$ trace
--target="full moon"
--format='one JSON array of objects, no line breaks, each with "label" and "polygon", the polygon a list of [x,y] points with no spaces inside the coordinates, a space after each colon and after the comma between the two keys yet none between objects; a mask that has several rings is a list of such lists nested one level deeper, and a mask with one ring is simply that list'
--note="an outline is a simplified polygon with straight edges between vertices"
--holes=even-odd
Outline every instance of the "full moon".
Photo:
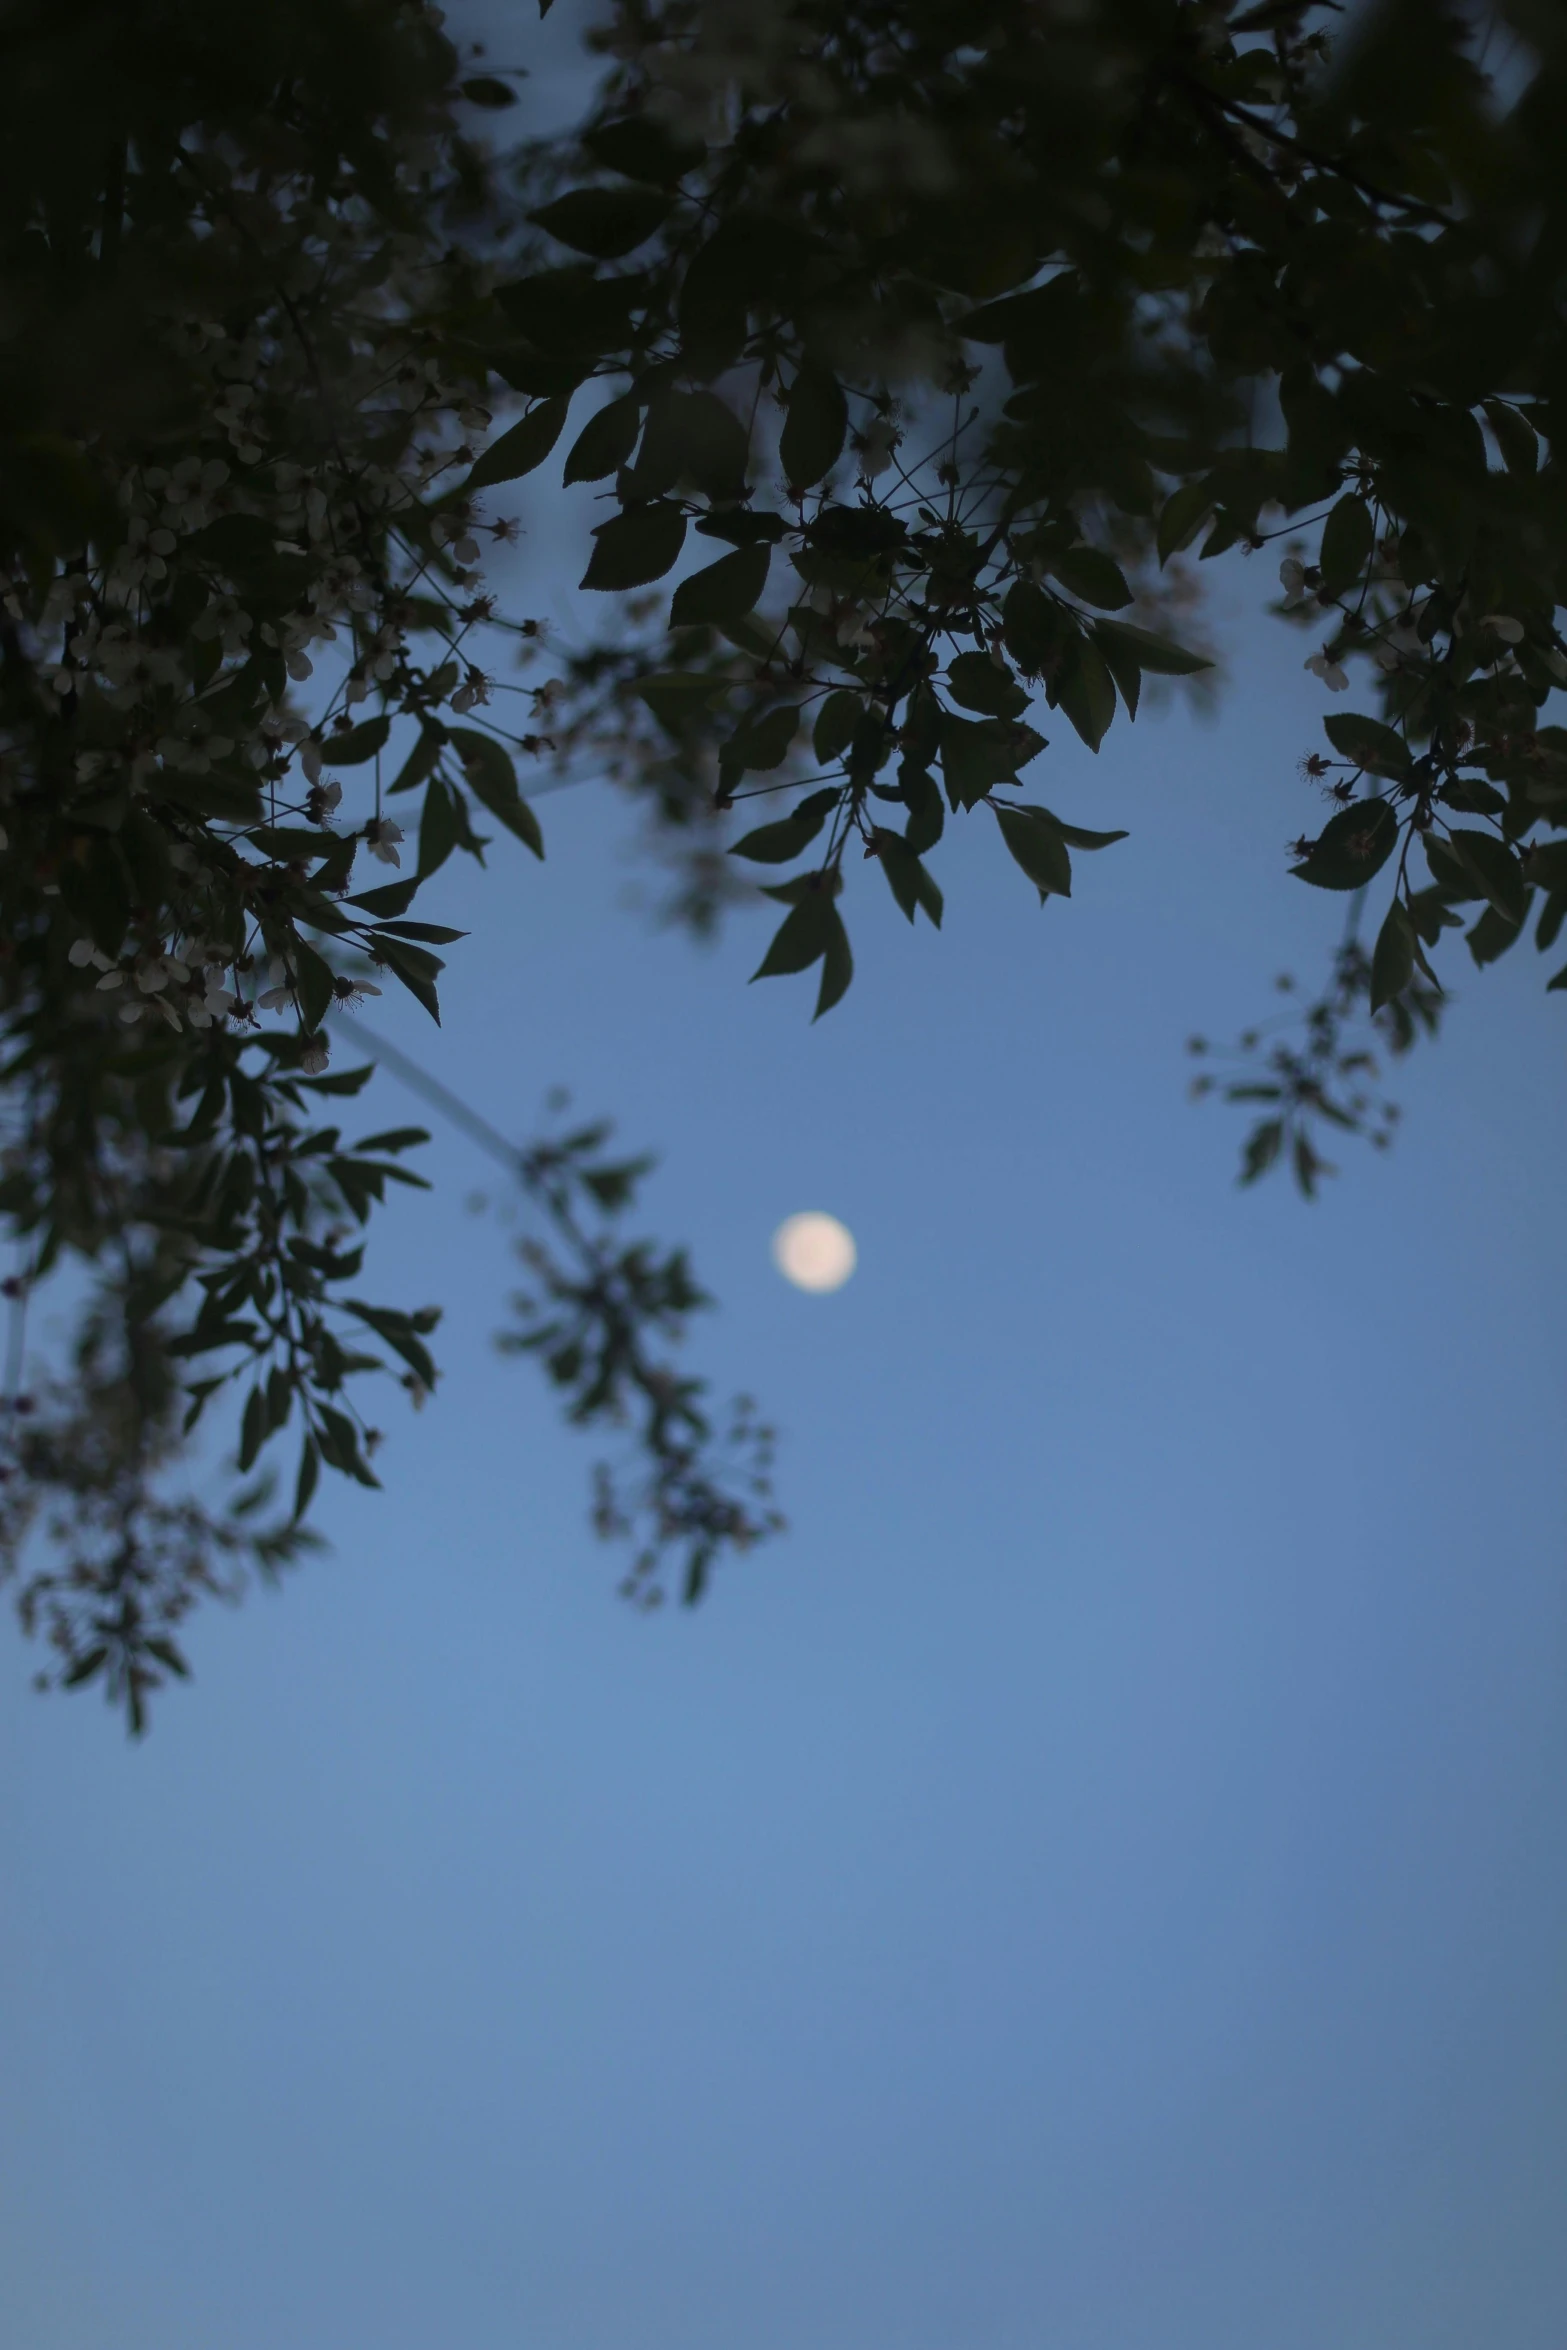
[{"label": "full moon", "polygon": [[848,1280],[856,1267],[857,1253],[853,1236],[839,1220],[819,1211],[792,1215],[776,1230],[772,1245],[774,1259],[780,1271],[793,1285],[815,1294],[836,1291]]}]

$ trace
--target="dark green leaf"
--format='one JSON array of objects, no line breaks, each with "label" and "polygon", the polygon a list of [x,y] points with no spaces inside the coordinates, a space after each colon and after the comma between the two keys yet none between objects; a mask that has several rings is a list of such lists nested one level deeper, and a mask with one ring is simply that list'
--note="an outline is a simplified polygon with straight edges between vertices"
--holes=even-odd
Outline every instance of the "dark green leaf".
[{"label": "dark green leaf", "polygon": [[241,1474],[247,1472],[254,1462],[268,1433],[268,1419],[265,1392],[259,1384],[249,1392],[242,1417],[241,1438],[237,1465]]},{"label": "dark green leaf", "polygon": [[521,477],[536,469],[551,452],[564,426],[570,405],[569,395],[541,400],[482,454],[462,484],[465,493]]},{"label": "dark green leaf", "polygon": [[771,510],[742,507],[709,512],[694,523],[699,534],[722,540],[737,546],[748,546],[760,543],[775,544],[788,534],[789,525],[783,516]]},{"label": "dark green leaf", "polygon": [[1038,889],[1042,898],[1051,894],[1071,896],[1071,866],[1067,847],[1058,827],[1038,810],[997,807],[995,811],[1005,844],[1021,868]]},{"label": "dark green leaf", "polygon": [[890,759],[896,744],[896,737],[887,713],[873,705],[862,706],[850,744],[847,765],[850,781],[861,785],[870,783]]},{"label": "dark green leaf", "polygon": [[1077,547],[1063,552],[1046,554],[1045,560],[1048,568],[1070,593],[1084,602],[1103,609],[1119,609],[1132,601],[1132,593],[1118,564],[1102,551],[1087,547]]},{"label": "dark green leaf", "polygon": [[375,940],[375,955],[410,991],[439,1026],[440,1016],[435,977],[443,967],[441,960],[420,947],[377,932]]},{"label": "dark green leaf", "polygon": [[1033,816],[1052,826],[1071,847],[1090,852],[1099,851],[1130,836],[1126,830],[1094,831],[1069,824],[1038,803],[1015,802],[1015,812]]},{"label": "dark green leaf", "polygon": [[543,836],[534,812],[519,792],[511,756],[497,740],[474,729],[452,729],[450,739],[462,762],[465,781],[483,805],[540,859],[544,856]]},{"label": "dark green leaf", "polygon": [[341,733],[328,733],[321,742],[322,757],[329,766],[340,767],[367,762],[385,746],[390,730],[390,718],[383,714],[363,722]]},{"label": "dark green leaf", "polygon": [[259,783],[255,777],[215,768],[202,772],[163,770],[156,779],[155,791],[159,800],[171,800],[206,818],[241,825],[257,823],[262,813]]},{"label": "dark green leaf", "polygon": [[852,562],[868,561],[898,549],[907,537],[907,526],[897,515],[877,506],[828,505],[818,515],[809,528],[809,544],[822,554]]},{"label": "dark green leaf", "polygon": [[636,443],[641,423],[641,404],[632,394],[609,401],[589,419],[567,455],[563,477],[566,484],[604,478],[626,464]]},{"label": "dark green leaf", "polygon": [[[488,363],[512,389],[533,398],[568,397],[593,373],[592,357],[585,351],[576,351],[566,344],[552,344],[543,351],[519,339],[487,345],[485,355]],[[609,347],[618,347],[618,338],[611,339]]]},{"label": "dark green leaf", "polygon": [[1408,775],[1411,755],[1401,737],[1391,728],[1368,717],[1353,713],[1337,713],[1324,718],[1324,731],[1336,749],[1368,772],[1396,781]]},{"label": "dark green leaf", "polygon": [[1357,890],[1370,880],[1395,850],[1401,829],[1395,809],[1387,800],[1375,798],[1355,802],[1333,817],[1299,864],[1291,868],[1295,876],[1317,887],[1339,891]]},{"label": "dark green leaf", "polygon": [[986,653],[975,651],[957,655],[949,664],[946,683],[954,698],[966,708],[1000,718],[1016,718],[1027,708],[1029,696],[1017,683],[1010,669]]},{"label": "dark green leaf", "polygon": [[1541,912],[1536,931],[1536,944],[1540,952],[1548,951],[1555,942],[1567,917],[1567,890],[1555,888],[1547,898]]},{"label": "dark green leaf", "polygon": [[353,1146],[356,1154],[374,1153],[384,1155],[397,1153],[405,1149],[429,1143],[431,1137],[428,1130],[418,1127],[406,1127],[381,1131],[362,1139]]},{"label": "dark green leaf", "polygon": [[1160,514],[1156,537],[1157,550],[1162,564],[1188,547],[1196,537],[1213,509],[1213,496],[1205,483],[1191,482],[1177,490],[1165,504]]},{"label": "dark green leaf", "polygon": [[813,748],[817,760],[825,765],[842,756],[853,737],[863,706],[861,696],[847,689],[839,689],[827,695],[818,712],[813,732]]},{"label": "dark green leaf", "polygon": [[1375,533],[1372,511],[1364,498],[1353,494],[1344,496],[1335,504],[1324,525],[1319,559],[1325,596],[1342,596],[1359,584],[1374,549]]},{"label": "dark green leaf", "polygon": [[1454,852],[1444,837],[1433,830],[1424,834],[1423,845],[1426,859],[1433,878],[1433,889],[1419,894],[1417,903],[1454,899],[1461,902],[1484,895],[1478,880]]},{"label": "dark green leaf", "polygon": [[1521,924],[1508,919],[1498,912],[1495,906],[1488,904],[1467,936],[1466,942],[1474,962],[1481,968],[1497,960],[1516,944],[1522,932]]},{"label": "dark green leaf", "polygon": [[1140,701],[1142,672],[1140,664],[1125,646],[1107,634],[1101,626],[1095,625],[1092,631],[1093,639],[1120,694],[1129,718],[1135,719]]},{"label": "dark green leaf", "polygon": [[1179,676],[1195,674],[1214,666],[1210,660],[1174,642],[1126,622],[1101,619],[1094,622],[1094,637],[1106,651],[1112,645],[1132,658],[1145,673]]},{"label": "dark green leaf", "polygon": [[305,1516],[322,1471],[322,1458],[315,1448],[315,1438],[305,1435],[305,1442],[298,1458],[298,1479],[294,1488],[294,1526]]},{"label": "dark green leaf", "polygon": [[422,807],[418,846],[417,874],[421,880],[438,870],[459,844],[461,827],[455,794],[443,779],[435,778],[428,786]]},{"label": "dark green leaf", "polygon": [[327,1465],[369,1487],[378,1488],[379,1482],[364,1460],[360,1450],[357,1430],[346,1414],[324,1403],[319,1406],[319,1424],[317,1440],[321,1457]]},{"label": "dark green leaf", "polygon": [[375,888],[352,897],[347,901],[349,905],[377,917],[396,917],[404,913],[415,897],[419,884],[418,877]]},{"label": "dark green leaf", "polygon": [[343,1299],[344,1309],[353,1314],[370,1328],[404,1360],[427,1389],[433,1389],[438,1377],[432,1357],[414,1329],[409,1316],[369,1305],[358,1299]]},{"label": "dark green leaf", "polygon": [[647,187],[633,186],[621,188],[597,188],[572,191],[529,215],[532,221],[571,249],[601,260],[620,258],[650,238],[668,216],[673,200],[669,194]]},{"label": "dark green leaf", "polygon": [[460,83],[461,94],[470,103],[487,109],[498,110],[509,108],[517,102],[516,94],[507,83],[491,75],[469,76]]},{"label": "dark green leaf", "polygon": [[606,592],[622,591],[653,582],[665,575],[678,559],[686,532],[686,517],[678,505],[661,500],[630,508],[593,532],[596,544],[581,586]]},{"label": "dark green leaf", "polygon": [[943,712],[940,721],[940,752],[949,801],[953,807],[973,807],[994,787],[1014,780],[1020,768],[1044,747],[1043,739],[1030,727],[999,719],[968,720]]},{"label": "dark green leaf", "polygon": [[639,680],[635,689],[667,732],[679,739],[695,721],[705,716],[726,689],[727,681],[687,671],[678,671]]},{"label": "dark green leaf", "polygon": [[797,706],[778,706],[743,723],[722,747],[720,754],[721,766],[729,771],[772,770],[781,765],[788,753],[798,729],[801,713]]},{"label": "dark green leaf", "polygon": [[1003,607],[1003,622],[1006,647],[1026,674],[1036,676],[1050,668],[1077,633],[1077,624],[1064,612],[1063,608],[1038,585],[1027,578],[1016,581],[1008,592]]},{"label": "dark green leaf", "polygon": [[1529,843],[1525,853],[1525,872],[1528,882],[1556,894],[1567,892],[1567,840]]},{"label": "dark green leaf", "polygon": [[650,403],[642,445],[625,487],[638,497],[658,496],[687,481],[716,503],[738,500],[745,494],[749,447],[747,430],[728,404],[712,391],[668,389]]},{"label": "dark green leaf", "polygon": [[295,1078],[290,1081],[300,1089],[326,1096],[347,1097],[357,1095],[369,1082],[375,1073],[374,1064],[366,1063],[357,1068],[335,1072],[312,1078]]},{"label": "dark green leaf", "polygon": [[841,794],[835,786],[813,793],[786,817],[755,829],[733,845],[730,853],[756,862],[783,863],[801,854],[817,836],[831,811],[838,804]]},{"label": "dark green leaf", "polygon": [[1116,702],[1116,690],[1110,670],[1096,646],[1084,636],[1072,639],[1052,687],[1053,697],[1088,747],[1096,753],[1113,719]]},{"label": "dark green leaf", "polygon": [[1508,923],[1521,924],[1527,914],[1529,891],[1517,854],[1494,834],[1470,829],[1457,829],[1448,835],[1447,847],[1476,886],[1474,894],[1484,897]]},{"label": "dark green leaf", "polygon": [[661,187],[674,185],[703,159],[705,149],[698,143],[681,141],[662,124],[641,113],[600,124],[584,134],[582,144],[600,165],[630,179]]},{"label": "dark green leaf", "polygon": [[677,319],[686,354],[694,370],[710,378],[720,373],[745,346],[751,309],[784,292],[785,285],[820,243],[800,221],[785,221],[776,213],[734,204],[732,197],[724,204],[716,230],[691,259],[678,299]]},{"label": "dark green leaf", "polygon": [[985,303],[962,318],[958,329],[965,338],[990,343],[1005,343],[1009,370],[1017,381],[1033,380],[1041,366],[1060,366],[1067,343],[1075,337],[1082,317],[1084,288],[1075,270],[1063,271],[1044,284]]},{"label": "dark green leaf", "polygon": [[404,765],[389,788],[388,796],[417,788],[433,771],[439,760],[446,739],[444,730],[438,726],[426,724]]},{"label": "dark green leaf", "polygon": [[248,1346],[257,1334],[257,1325],[251,1320],[229,1321],[209,1330],[195,1330],[178,1335],[167,1343],[167,1351],[175,1357],[186,1357],[228,1346]]},{"label": "dark green leaf", "polygon": [[829,903],[827,907],[828,918],[823,950],[823,970],[813,1020],[818,1020],[842,998],[852,981],[853,963],[848,934],[836,907]]},{"label": "dark green leaf", "polygon": [[941,892],[917,855],[910,848],[905,838],[887,829],[877,828],[873,835],[874,846],[895,901],[912,925],[917,909],[922,907],[935,927],[940,928],[943,906]]},{"label": "dark green leaf", "polygon": [[307,1030],[318,1030],[333,999],[333,972],[324,958],[300,940],[295,949],[296,983],[301,1017]]},{"label": "dark green leaf", "polygon": [[[630,338],[632,313],[646,292],[647,280],[629,276],[608,277],[583,264],[544,272],[496,289],[495,300],[515,333],[531,347],[528,372],[549,375],[537,388],[550,393],[564,393],[584,378],[596,356],[622,351]],[[511,353],[501,350],[495,361],[510,381],[519,378]]]},{"label": "dark green leaf", "polygon": [[1403,903],[1396,897],[1389,908],[1378,935],[1372,959],[1370,1009],[1375,1012],[1404,992],[1414,974],[1417,942],[1413,924]]},{"label": "dark green leaf", "polygon": [[904,837],[907,846],[916,854],[922,856],[941,839],[945,824],[945,810],[940,790],[929,772],[904,760],[899,771],[900,790],[910,812],[906,823]]},{"label": "dark green leaf", "polygon": [[809,967],[825,953],[836,911],[828,891],[813,888],[789,911],[752,978],[796,973]]},{"label": "dark green leaf", "polygon": [[780,455],[786,480],[796,495],[822,481],[840,456],[847,432],[848,414],[844,394],[835,376],[825,367],[809,360],[801,367],[790,390],[788,410],[780,442]]},{"label": "dark green leaf", "polygon": [[338,836],[327,832],[310,830],[302,827],[264,827],[256,827],[249,836],[253,845],[265,855],[281,862],[302,864],[330,853],[340,845]]},{"label": "dark green leaf", "polygon": [[765,543],[737,550],[682,581],[673,594],[670,625],[677,627],[737,620],[752,610],[764,590],[770,563],[770,549]]},{"label": "dark green leaf", "polygon": [[1246,1144],[1240,1181],[1245,1185],[1254,1182],[1275,1163],[1282,1147],[1284,1130],[1282,1120],[1274,1118],[1262,1122],[1253,1130]]}]

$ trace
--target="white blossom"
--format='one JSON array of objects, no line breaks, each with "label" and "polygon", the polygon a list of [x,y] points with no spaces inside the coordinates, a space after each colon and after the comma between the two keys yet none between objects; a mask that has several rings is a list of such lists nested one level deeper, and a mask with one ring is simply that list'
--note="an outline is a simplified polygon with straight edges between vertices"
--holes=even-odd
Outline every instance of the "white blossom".
[{"label": "white blossom", "polygon": [[364,978],[338,978],[334,984],[334,1000],[340,1009],[355,1010],[364,997],[379,997],[383,992],[377,985]]},{"label": "white blossom", "polygon": [[264,1010],[275,1010],[290,1001],[291,989],[287,968],[281,957],[270,958],[267,974],[269,985],[258,997],[258,1006]]},{"label": "white blossom", "polygon": [[395,844],[402,841],[404,836],[400,827],[389,819],[377,818],[366,823],[363,835],[371,854],[380,861],[398,867],[400,862]]},{"label": "white blossom", "polygon": [[859,457],[861,474],[867,478],[876,478],[890,466],[901,436],[892,420],[887,418],[877,418],[856,438],[855,447]]},{"label": "white blossom", "polygon": [[1373,649],[1373,658],[1384,671],[1391,671],[1399,667],[1404,660],[1418,656],[1424,649],[1417,631],[1406,614]]}]

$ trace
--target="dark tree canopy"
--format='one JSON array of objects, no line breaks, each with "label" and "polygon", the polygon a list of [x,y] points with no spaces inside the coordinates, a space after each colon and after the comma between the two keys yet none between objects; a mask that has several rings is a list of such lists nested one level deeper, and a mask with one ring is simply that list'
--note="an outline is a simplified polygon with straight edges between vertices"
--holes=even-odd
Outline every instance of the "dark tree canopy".
[{"label": "dark tree canopy", "polygon": [[[423,1132],[344,1133],[370,1069],[335,1063],[333,1010],[396,983],[436,1019],[445,930],[416,911],[421,885],[452,856],[498,850],[494,890],[548,887],[528,778],[607,774],[640,798],[690,923],[711,923],[747,873],[780,909],[758,976],[810,974],[819,1017],[851,986],[852,878],[939,929],[943,833],[979,821],[1042,899],[1093,898],[1092,857],[1124,840],[1045,805],[1052,724],[1097,747],[1153,682],[1204,677],[1193,593],[1203,559],[1261,548],[1329,703],[1289,877],[1342,898],[1354,916],[1300,1025],[1222,1087],[1259,1105],[1243,1173],[1285,1164],[1312,1191],[1324,1124],[1387,1139],[1370,1056],[1434,1027],[1455,930],[1482,966],[1531,934],[1548,951],[1567,916],[1567,734],[1544,715],[1567,671],[1560,413],[1567,396],[1567,17],[1553,5],[1191,0],[624,0],[592,37],[598,86],[584,120],[546,139],[508,137],[514,86],[414,0],[280,0],[246,11],[186,0],[0,0],[0,990],[7,1120],[0,1205],[17,1248],[0,1535],[26,1620],[51,1640],[56,1679],[105,1683],[138,1726],[194,1598],[299,1555],[320,1468],[375,1482],[361,1393],[378,1370],[427,1395],[435,1311],[361,1296],[362,1228]],[[625,1425],[637,1459],[599,1488],[599,1523],[634,1537],[633,1593],[700,1592],[718,1556],[767,1533],[767,1434],[745,1405],[721,1422],[665,1351],[702,1297],[684,1257],[619,1234],[638,1173],[591,1127],[501,1154],[540,1214],[511,1344],[539,1353],[577,1422]],[[527,475],[580,485],[600,515],[583,587],[605,596],[601,641],[560,651],[485,585],[483,551],[510,536]],[[18,1395],[26,1293],[86,1270],[78,1352],[50,1390]],[[240,1486],[216,1515],[172,1490],[190,1429],[229,1408]],[[265,1464],[292,1439],[292,1499],[273,1504]]]}]

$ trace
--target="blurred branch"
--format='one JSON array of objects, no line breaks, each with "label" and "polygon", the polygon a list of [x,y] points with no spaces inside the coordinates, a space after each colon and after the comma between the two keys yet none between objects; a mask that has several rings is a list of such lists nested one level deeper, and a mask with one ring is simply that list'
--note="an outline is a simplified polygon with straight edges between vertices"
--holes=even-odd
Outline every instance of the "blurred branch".
[{"label": "blurred branch", "polygon": [[516,1244],[533,1286],[511,1299],[518,1326],[499,1334],[501,1351],[533,1353],[564,1396],[568,1418],[578,1426],[630,1429],[634,1438],[626,1462],[595,1467],[594,1523],[602,1535],[632,1542],[635,1554],[621,1591],[646,1606],[666,1597],[671,1569],[685,1604],[699,1600],[724,1549],[745,1552],[784,1524],[771,1502],[775,1437],[748,1396],[736,1397],[719,1425],[710,1416],[707,1381],[680,1374],[671,1359],[690,1314],[713,1303],[695,1281],[684,1249],[663,1251],[647,1240],[621,1242],[613,1229],[653,1161],[605,1156],[612,1128],[603,1121],[521,1148],[398,1047],[358,1026],[356,1032],[371,1055],[503,1167],[547,1226],[548,1241],[528,1236]]}]

